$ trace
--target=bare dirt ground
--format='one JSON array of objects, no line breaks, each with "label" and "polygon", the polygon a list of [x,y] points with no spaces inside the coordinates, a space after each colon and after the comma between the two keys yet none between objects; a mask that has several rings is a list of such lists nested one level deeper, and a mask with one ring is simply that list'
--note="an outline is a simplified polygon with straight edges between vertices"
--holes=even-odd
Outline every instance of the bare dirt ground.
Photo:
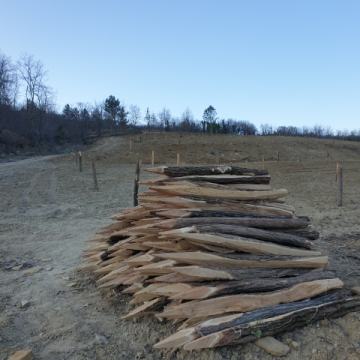
[{"label": "bare dirt ground", "polygon": [[[340,141],[291,138],[243,138],[228,136],[189,136],[173,134],[150,134],[133,137],[130,151],[130,137],[103,139],[85,153],[83,173],[78,172],[71,155],[34,158],[0,165],[0,360],[5,359],[16,349],[31,348],[36,359],[242,359],[248,360],[273,358],[252,344],[192,353],[179,351],[171,354],[153,350],[151,345],[174,330],[170,323],[160,323],[152,318],[135,321],[123,321],[119,318],[128,308],[126,297],[113,294],[100,294],[87,276],[76,270],[82,262],[81,253],[86,247],[86,241],[102,226],[110,222],[110,216],[131,204],[135,160],[141,157],[144,163],[151,161],[151,150],[155,151],[155,161],[168,164],[176,162],[176,153],[180,152],[182,160],[188,164],[249,161],[248,166],[262,167],[262,156],[272,175],[274,187],[284,187],[291,191],[287,201],[296,207],[300,215],[309,215],[322,236],[317,242],[317,247],[330,256],[330,266],[349,286],[360,285],[360,191],[360,144]],[[286,359],[360,359],[360,313],[351,313],[340,319],[324,321],[280,336],[279,340],[296,342]],[[336,207],[335,160],[344,160],[344,207]],[[89,158],[96,158],[100,191],[94,192]],[[278,150],[281,160],[276,162]]]}]

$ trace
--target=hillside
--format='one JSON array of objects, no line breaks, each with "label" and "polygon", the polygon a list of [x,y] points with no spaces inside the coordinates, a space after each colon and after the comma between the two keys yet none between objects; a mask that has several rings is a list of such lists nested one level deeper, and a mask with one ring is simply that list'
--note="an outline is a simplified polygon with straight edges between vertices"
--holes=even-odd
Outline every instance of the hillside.
[{"label": "hillside", "polygon": [[[321,236],[314,247],[329,257],[331,268],[349,286],[360,285],[360,227],[359,223],[360,143],[299,138],[269,137],[244,137],[165,134],[151,133],[136,137],[118,137],[104,138],[83,152],[83,171],[79,172],[73,154],[33,158],[16,162],[0,164],[1,214],[0,227],[0,300],[2,312],[0,316],[1,353],[6,357],[16,349],[30,347],[38,359],[141,359],[216,360],[241,358],[252,360],[273,358],[252,344],[194,353],[177,352],[169,356],[153,349],[153,344],[174,332],[172,323],[160,323],[152,319],[136,322],[119,319],[130,310],[123,294],[109,294],[110,300],[96,292],[93,281],[76,270],[83,262],[82,253],[97,230],[110,222],[111,215],[131,206],[136,158],[142,159],[145,168],[151,160],[151,150],[155,151],[155,164],[170,164],[176,162],[176,153],[180,148],[181,160],[188,164],[218,162],[217,154],[223,155],[221,163],[242,161],[243,166],[269,168],[274,188],[286,188],[290,191],[286,201],[297,209],[298,215],[308,215]],[[297,344],[287,356],[286,360],[311,359],[358,359],[360,339],[359,335],[360,313],[353,313],[338,319],[317,323],[280,336],[281,341]],[[344,160],[344,205],[340,208],[336,206],[335,160]],[[95,159],[100,191],[94,191],[91,164],[91,159]],[[151,175],[141,170],[141,180]],[[261,160],[264,153],[266,162],[253,162]],[[133,142],[131,153],[129,148],[130,138]],[[276,161],[277,150],[280,154],[280,161]]]},{"label": "hillside", "polygon": [[95,147],[88,152],[94,154],[100,160],[107,160],[122,163],[132,163],[139,159],[144,163],[150,163],[152,149],[155,153],[155,163],[172,164],[176,163],[176,153],[180,154],[181,162],[190,164],[207,163],[234,163],[246,161],[271,161],[277,161],[279,156],[280,161],[343,160],[360,160],[360,142],[338,140],[295,137],[274,137],[218,135],[190,134],[156,132],[158,133],[145,133],[141,135],[118,137],[113,137],[100,139]]}]

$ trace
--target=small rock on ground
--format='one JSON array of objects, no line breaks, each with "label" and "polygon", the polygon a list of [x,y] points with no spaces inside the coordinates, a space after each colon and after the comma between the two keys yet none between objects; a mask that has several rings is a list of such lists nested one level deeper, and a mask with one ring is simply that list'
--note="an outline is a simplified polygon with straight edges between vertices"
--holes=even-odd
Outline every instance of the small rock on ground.
[{"label": "small rock on ground", "polygon": [[32,352],[31,350],[27,349],[23,350],[21,350],[17,351],[8,358],[8,360],[31,360],[33,359]]},{"label": "small rock on ground", "polygon": [[104,336],[99,334],[95,334],[95,341],[100,344],[104,345],[108,343],[108,339]]},{"label": "small rock on ground", "polygon": [[33,266],[35,267],[29,268],[29,269],[24,271],[23,274],[26,275],[31,275],[36,273],[42,270],[42,267],[37,266]]},{"label": "small rock on ground", "polygon": [[289,346],[283,343],[272,337],[263,337],[256,341],[256,345],[264,350],[274,356],[285,356],[290,350]]},{"label": "small rock on ground", "polygon": [[351,288],[352,293],[356,295],[360,295],[360,286],[356,286]]},{"label": "small rock on ground", "polygon": [[30,301],[26,300],[21,300],[20,304],[21,308],[25,308],[29,306],[30,305]]}]

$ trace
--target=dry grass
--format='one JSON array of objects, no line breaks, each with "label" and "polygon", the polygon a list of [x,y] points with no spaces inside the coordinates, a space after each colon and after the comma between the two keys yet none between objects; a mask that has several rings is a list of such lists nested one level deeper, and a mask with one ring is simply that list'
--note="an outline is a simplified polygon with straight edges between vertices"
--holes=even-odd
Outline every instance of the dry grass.
[{"label": "dry grass", "polygon": [[181,162],[189,164],[212,163],[235,163],[247,161],[277,161],[279,153],[280,160],[293,162],[314,160],[318,161],[341,160],[360,160],[360,143],[347,141],[322,139],[287,137],[260,137],[250,136],[246,137],[226,135],[214,135],[155,132],[140,135],[108,138],[102,139],[90,153],[96,155],[98,159],[121,163],[133,163],[139,158],[145,163],[151,163],[151,151],[155,151],[155,162],[163,164],[176,164],[176,153],[180,153]]},{"label": "dry grass", "polygon": [[[298,215],[310,215],[315,228],[323,235],[316,242],[316,249],[330,256],[330,267],[350,286],[360,284],[360,191],[360,143],[328,140],[276,137],[241,137],[151,133],[133,137],[133,152],[129,151],[130,137],[104,138],[84,153],[83,173],[79,172],[71,156],[28,159],[22,162],[0,165],[1,213],[0,228],[0,325],[0,359],[5,358],[16,349],[30,346],[38,359],[107,359],[135,359],[220,360],[224,359],[271,360],[271,356],[251,344],[195,353],[177,352],[171,355],[154,350],[151,345],[175,331],[171,323],[158,323],[152,317],[136,322],[119,320],[129,309],[124,296],[114,297],[114,307],[95,289],[93,284],[73,272],[83,261],[80,256],[86,245],[85,240],[93,236],[96,230],[109,222],[110,215],[131,205],[136,159],[141,158],[145,164],[149,163],[154,149],[157,164],[175,164],[178,150],[186,164],[209,163],[240,163],[247,166],[268,168],[272,176],[272,183],[275,188],[286,188],[290,191],[286,202],[296,207]],[[324,321],[279,336],[281,340],[293,339],[299,343],[299,348],[293,350],[286,356],[286,360],[311,359],[359,359],[360,343],[360,313],[353,313],[330,322]],[[341,209],[336,206],[335,160],[344,160],[344,205]],[[26,262],[41,266],[43,270],[31,276],[26,276],[20,271],[7,268]],[[100,191],[94,192],[90,158],[96,159]],[[18,305],[24,298],[32,303],[27,309],[20,309]],[[107,343],[98,342],[95,334],[106,335]],[[151,176],[143,171],[140,178]],[[75,288],[68,285],[74,282],[78,284]],[[279,150],[281,161],[276,161]],[[53,270],[45,270],[50,265]],[[263,154],[266,161],[262,163]]]}]

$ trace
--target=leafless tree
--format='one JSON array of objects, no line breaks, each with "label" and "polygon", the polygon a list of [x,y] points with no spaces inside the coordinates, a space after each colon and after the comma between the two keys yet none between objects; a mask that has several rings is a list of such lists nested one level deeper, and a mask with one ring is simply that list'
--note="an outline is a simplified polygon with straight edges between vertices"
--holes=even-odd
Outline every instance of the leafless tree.
[{"label": "leafless tree", "polygon": [[141,118],[141,113],[140,108],[136,105],[130,105],[129,108],[129,121],[130,125],[135,126],[137,125]]},{"label": "leafless tree", "polygon": [[164,107],[160,113],[159,112],[158,117],[162,127],[167,131],[169,130],[170,126],[171,114],[170,110]]},{"label": "leafless tree", "polygon": [[18,68],[21,80],[24,82],[25,90],[25,97],[27,102],[27,106],[37,106],[40,108],[45,104],[49,104],[49,100],[51,97],[51,91],[49,87],[45,84],[46,76],[46,72],[42,63],[38,60],[34,59],[34,57],[30,55],[25,55],[18,61]]},{"label": "leafless tree", "polygon": [[39,91],[37,97],[38,107],[42,110],[46,112],[54,111],[55,109],[55,105],[54,94],[51,88],[45,85],[44,85],[39,88]]},{"label": "leafless tree", "polygon": [[4,105],[15,105],[16,101],[17,91],[17,83],[18,85],[16,70],[10,58],[5,55],[0,53],[0,104]]},{"label": "leafless tree", "polygon": [[194,118],[192,113],[190,109],[188,107],[183,113],[181,116],[180,125],[179,123],[180,129],[182,129],[184,131],[190,131],[194,122]]}]

